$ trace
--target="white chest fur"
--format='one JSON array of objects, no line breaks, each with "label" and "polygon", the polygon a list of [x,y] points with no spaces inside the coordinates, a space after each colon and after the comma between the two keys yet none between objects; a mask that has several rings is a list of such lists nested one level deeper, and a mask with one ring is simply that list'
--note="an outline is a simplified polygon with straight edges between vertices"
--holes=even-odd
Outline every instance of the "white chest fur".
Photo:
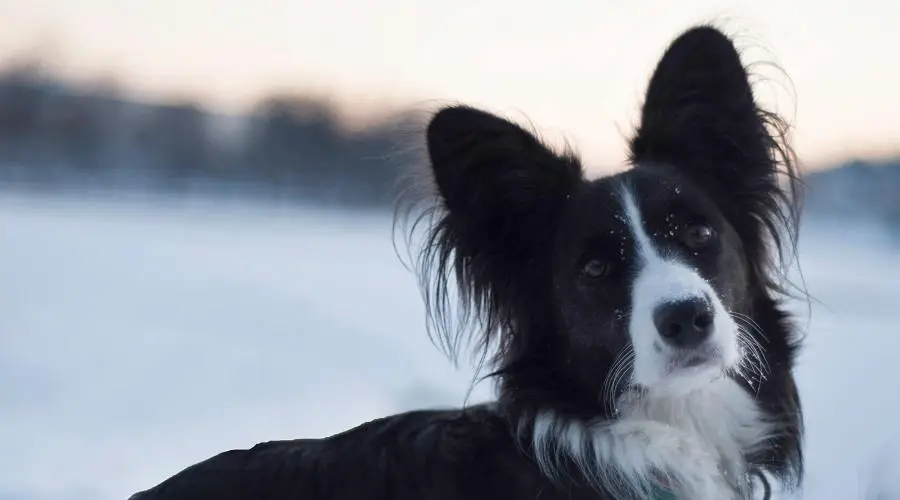
[{"label": "white chest fur", "polygon": [[620,402],[620,417],[612,422],[589,422],[565,419],[551,412],[541,413],[535,417],[533,441],[537,461],[544,472],[552,477],[557,477],[561,458],[569,457],[590,482],[603,486],[624,498],[650,498],[661,481],[673,486],[677,497],[698,500],[723,500],[744,498],[745,492],[745,455],[764,445],[772,430],[750,395],[729,378],[719,377],[702,385],[660,387],[646,393],[626,395]]}]

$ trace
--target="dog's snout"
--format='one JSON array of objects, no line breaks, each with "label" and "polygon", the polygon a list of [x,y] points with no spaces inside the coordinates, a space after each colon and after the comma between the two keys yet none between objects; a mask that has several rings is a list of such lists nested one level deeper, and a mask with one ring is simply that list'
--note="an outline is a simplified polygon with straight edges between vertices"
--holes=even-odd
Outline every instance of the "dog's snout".
[{"label": "dog's snout", "polygon": [[708,300],[702,296],[674,302],[667,302],[656,307],[653,317],[655,325],[660,336],[672,345],[679,347],[690,347],[698,345],[706,340],[712,334],[714,317],[712,307]]}]

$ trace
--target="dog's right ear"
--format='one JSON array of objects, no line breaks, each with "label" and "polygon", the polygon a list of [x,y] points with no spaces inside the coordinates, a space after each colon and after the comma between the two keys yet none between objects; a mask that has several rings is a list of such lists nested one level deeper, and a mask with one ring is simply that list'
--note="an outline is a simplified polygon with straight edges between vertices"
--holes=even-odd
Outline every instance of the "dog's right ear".
[{"label": "dog's right ear", "polygon": [[433,116],[426,131],[427,147],[434,178],[444,211],[433,230],[429,252],[439,261],[442,272],[452,266],[467,307],[475,307],[497,321],[496,314],[507,315],[510,307],[522,307],[520,298],[533,284],[540,254],[551,245],[557,218],[568,196],[582,178],[581,163],[571,154],[556,154],[533,135],[518,125],[489,113],[465,106],[453,106],[442,109]]}]

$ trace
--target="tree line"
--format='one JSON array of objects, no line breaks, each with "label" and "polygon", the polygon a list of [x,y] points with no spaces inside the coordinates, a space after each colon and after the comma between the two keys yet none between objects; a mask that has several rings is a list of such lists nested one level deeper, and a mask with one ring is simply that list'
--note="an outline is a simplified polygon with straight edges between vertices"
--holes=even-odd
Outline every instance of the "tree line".
[{"label": "tree line", "polygon": [[141,103],[122,97],[112,86],[71,84],[45,72],[37,61],[27,61],[0,68],[0,181],[49,186],[76,186],[86,184],[176,191],[201,186],[270,192],[315,202],[363,205],[385,205],[392,199],[400,164],[389,159],[400,143],[406,128],[401,114],[352,132],[344,126],[337,109],[326,100],[300,95],[275,95],[264,98],[247,116],[231,117],[210,113],[195,102]]}]

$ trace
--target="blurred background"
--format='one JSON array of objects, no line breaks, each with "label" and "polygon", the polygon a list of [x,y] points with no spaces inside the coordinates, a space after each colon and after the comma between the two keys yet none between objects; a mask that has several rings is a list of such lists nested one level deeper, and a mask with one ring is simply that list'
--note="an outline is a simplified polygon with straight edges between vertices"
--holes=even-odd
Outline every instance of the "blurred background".
[{"label": "blurred background", "polygon": [[593,176],[620,170],[648,77],[668,41],[692,24],[711,20],[735,35],[760,79],[759,99],[791,120],[809,191],[798,260],[813,301],[793,304],[808,340],[797,371],[807,416],[808,477],[804,499],[900,498],[900,396],[894,381],[900,284],[900,72],[895,53],[900,44],[900,6],[879,1],[613,2],[566,0],[550,3],[448,0],[255,0],[0,0],[0,451],[0,500],[121,499],[217,452],[273,439],[324,436],[391,412],[485,400],[493,389],[483,382],[466,399],[476,368],[464,357],[457,369],[426,339],[424,311],[414,278],[393,250],[391,212],[397,177],[418,144],[417,117],[443,103],[460,101],[532,123],[552,144],[567,140],[580,151]]}]

